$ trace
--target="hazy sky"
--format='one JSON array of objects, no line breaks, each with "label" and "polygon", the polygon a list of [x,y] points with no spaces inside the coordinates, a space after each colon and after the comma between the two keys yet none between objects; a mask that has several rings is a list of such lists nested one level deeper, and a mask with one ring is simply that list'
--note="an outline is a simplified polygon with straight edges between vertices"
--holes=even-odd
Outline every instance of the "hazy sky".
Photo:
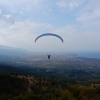
[{"label": "hazy sky", "polygon": [[[0,0],[0,45],[3,45],[27,49],[33,51],[48,51],[49,49],[52,51],[65,51],[63,52],[72,51],[99,51],[100,49],[100,0]],[[38,40],[37,43],[34,43],[35,38],[39,35],[48,32],[55,33],[59,35],[64,39],[64,43],[60,43],[62,42],[57,38],[53,37],[44,37]]]}]

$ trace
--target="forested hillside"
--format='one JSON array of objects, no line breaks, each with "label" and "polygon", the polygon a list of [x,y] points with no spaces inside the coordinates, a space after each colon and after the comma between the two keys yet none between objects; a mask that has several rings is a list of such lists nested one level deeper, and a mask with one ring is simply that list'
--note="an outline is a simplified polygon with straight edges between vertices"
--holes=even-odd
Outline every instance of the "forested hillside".
[{"label": "forested hillside", "polygon": [[0,72],[0,99],[3,100],[99,100],[100,98],[100,81],[99,79],[95,80],[91,80],[87,81],[85,80],[81,81],[81,80],[72,79],[54,78],[46,77],[40,78],[28,75],[27,76],[15,74],[16,73],[10,73]]}]

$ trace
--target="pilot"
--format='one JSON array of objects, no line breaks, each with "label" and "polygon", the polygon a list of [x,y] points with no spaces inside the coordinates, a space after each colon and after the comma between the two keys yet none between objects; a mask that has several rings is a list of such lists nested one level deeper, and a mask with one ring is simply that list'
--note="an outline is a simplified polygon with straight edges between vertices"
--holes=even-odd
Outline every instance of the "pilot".
[{"label": "pilot", "polygon": [[48,55],[48,59],[50,59],[50,55]]}]

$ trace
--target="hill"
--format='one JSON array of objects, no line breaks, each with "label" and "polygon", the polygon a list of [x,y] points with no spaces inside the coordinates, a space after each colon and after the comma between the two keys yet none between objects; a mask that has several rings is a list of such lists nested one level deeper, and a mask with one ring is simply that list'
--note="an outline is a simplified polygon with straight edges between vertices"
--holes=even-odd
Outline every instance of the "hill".
[{"label": "hill", "polygon": [[76,100],[99,100],[100,98],[100,86],[99,84],[97,85],[98,82],[100,82],[100,80],[82,81],[80,81],[75,79],[53,78],[48,77],[42,78],[36,78],[33,76],[27,75],[27,76],[15,74],[16,73],[10,73],[0,72],[0,99],[3,100],[73,100],[71,99]]},{"label": "hill", "polygon": [[15,56],[26,55],[30,53],[30,51],[24,49],[11,47],[2,45],[0,45],[0,55],[7,56]]}]

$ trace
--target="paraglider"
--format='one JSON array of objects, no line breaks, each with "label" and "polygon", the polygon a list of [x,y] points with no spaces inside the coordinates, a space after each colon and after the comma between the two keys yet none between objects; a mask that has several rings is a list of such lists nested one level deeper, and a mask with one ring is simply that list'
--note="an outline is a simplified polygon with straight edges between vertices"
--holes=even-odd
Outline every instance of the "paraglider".
[{"label": "paraglider", "polygon": [[62,42],[63,44],[63,40],[59,35],[51,33],[44,33],[46,34],[42,34],[38,36],[35,40],[35,43],[40,37],[47,36],[54,36],[60,39]]},{"label": "paraglider", "polygon": [[50,59],[50,55],[48,55],[48,59]]},{"label": "paraglider", "polygon": [[[59,35],[52,33],[46,33],[39,35],[35,40],[35,42],[40,38],[44,36],[54,36],[61,40],[63,44],[63,42],[64,42],[62,38],[62,37],[59,36]],[[50,59],[50,53],[48,56],[48,59]]]}]

